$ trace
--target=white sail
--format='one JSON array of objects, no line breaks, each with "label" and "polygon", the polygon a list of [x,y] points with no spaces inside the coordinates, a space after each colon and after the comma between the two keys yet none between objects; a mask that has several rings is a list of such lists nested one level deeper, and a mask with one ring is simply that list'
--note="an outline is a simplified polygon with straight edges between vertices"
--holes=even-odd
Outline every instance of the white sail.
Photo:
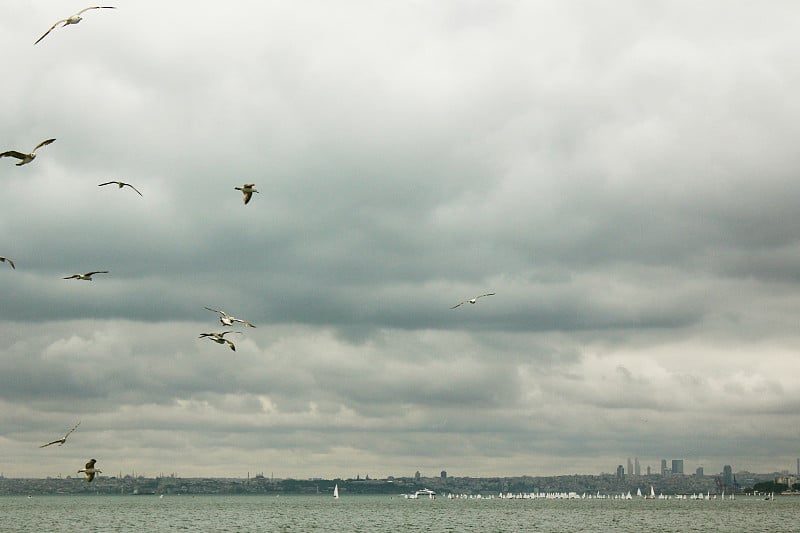
[{"label": "white sail", "polygon": [[333,497],[336,499],[340,498],[339,497],[338,484],[336,484],[333,493]]}]

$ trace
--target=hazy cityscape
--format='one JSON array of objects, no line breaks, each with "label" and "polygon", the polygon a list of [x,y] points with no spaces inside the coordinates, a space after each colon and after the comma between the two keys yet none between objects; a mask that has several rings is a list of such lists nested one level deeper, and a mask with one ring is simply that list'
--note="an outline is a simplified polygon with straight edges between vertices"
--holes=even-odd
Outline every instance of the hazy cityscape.
[{"label": "hazy cityscape", "polygon": [[416,472],[410,476],[373,479],[369,475],[357,473],[355,477],[330,479],[314,478],[301,479],[277,478],[260,472],[243,478],[182,478],[177,473],[161,474],[150,477],[137,473],[98,476],[92,483],[86,483],[83,476],[75,475],[41,478],[7,478],[0,473],[0,495],[116,494],[123,495],[172,494],[176,495],[225,494],[331,494],[336,484],[342,494],[377,494],[396,495],[413,493],[427,487],[441,494],[488,495],[514,493],[562,493],[616,495],[632,493],[640,495],[652,492],[661,495],[705,494],[714,495],[749,494],[770,483],[784,491],[800,490],[800,458],[793,475],[787,470],[765,473],[737,471],[730,465],[712,469],[697,465],[692,472],[686,473],[684,459],[661,459],[658,472],[649,465],[642,467],[638,458],[628,458],[625,464],[619,464],[613,473],[560,475],[556,476],[472,477],[449,476],[445,470],[432,475]]}]

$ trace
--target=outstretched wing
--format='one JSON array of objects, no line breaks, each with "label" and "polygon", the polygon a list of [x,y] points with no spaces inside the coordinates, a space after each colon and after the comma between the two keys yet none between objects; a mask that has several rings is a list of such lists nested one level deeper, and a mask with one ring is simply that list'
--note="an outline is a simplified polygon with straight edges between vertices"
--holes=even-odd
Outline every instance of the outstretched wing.
[{"label": "outstretched wing", "polygon": [[476,299],[487,296],[495,295],[497,293],[487,293],[479,296],[476,296],[475,299]]},{"label": "outstretched wing", "polygon": [[78,278],[81,276],[78,274],[73,274],[73,275],[66,277],[62,278],[65,279],[73,279]]},{"label": "outstretched wing", "polygon": [[105,8],[116,9],[116,7],[112,6],[92,6],[83,9],[79,11],[76,15],[80,15],[85,12],[90,10],[97,9]]},{"label": "outstretched wing", "polygon": [[91,271],[93,272],[88,272],[83,275],[86,276],[91,276],[95,274],[102,273],[107,273],[110,271]]},{"label": "outstretched wing", "polygon": [[59,443],[63,443],[65,441],[62,439],[58,439],[40,446],[40,448],[43,448],[49,446],[53,444]]},{"label": "outstretched wing", "polygon": [[120,182],[116,181],[110,181],[103,183],[97,185],[99,186],[103,186],[111,184],[114,184],[119,185]]},{"label": "outstretched wing", "polygon": [[0,257],[0,262],[8,262],[12,269],[15,269],[15,265],[13,261],[9,258],[4,257]]},{"label": "outstretched wing", "polygon": [[141,196],[143,197],[142,193],[132,185],[128,183],[124,183],[122,184],[131,188],[135,191]]},{"label": "outstretched wing", "polygon": [[466,303],[466,301],[463,301],[451,307],[450,309],[454,309]]},{"label": "outstretched wing", "polygon": [[234,318],[232,318],[233,321],[241,323],[249,327],[255,328],[257,326],[255,326],[247,321],[242,319]]},{"label": "outstretched wing", "polygon": [[38,43],[60,24],[65,22],[68,20],[66,19],[62,19],[53,24],[40,38],[35,41],[34,45]]},{"label": "outstretched wing", "polygon": [[33,152],[34,152],[39,148],[50,144],[56,140],[55,138],[50,138],[52,139],[48,139],[41,142],[34,148]]},{"label": "outstretched wing", "polygon": [[0,153],[0,157],[13,157],[21,160],[25,158],[28,154],[23,154],[19,152],[14,150],[10,150],[2,153]]},{"label": "outstretched wing", "polygon": [[64,439],[64,442],[68,436],[69,437],[70,434],[76,430],[79,425],[80,425],[81,421],[79,421],[74,427],[67,432],[63,439]]}]

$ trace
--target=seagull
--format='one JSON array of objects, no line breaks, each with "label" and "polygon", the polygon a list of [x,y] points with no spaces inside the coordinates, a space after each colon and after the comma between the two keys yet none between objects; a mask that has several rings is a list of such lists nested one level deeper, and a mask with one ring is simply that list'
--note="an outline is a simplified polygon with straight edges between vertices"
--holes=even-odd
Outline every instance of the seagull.
[{"label": "seagull", "polygon": [[246,321],[232,316],[221,310],[211,309],[213,308],[203,307],[210,311],[218,313],[220,321],[224,326],[232,326],[234,322],[238,322],[243,324],[246,326],[255,328],[256,326]]},{"label": "seagull", "polygon": [[124,187],[125,186],[127,186],[131,188],[135,191],[141,196],[143,196],[139,190],[137,189],[132,185],[131,184],[119,181],[110,181],[108,182],[99,184],[98,186],[103,186],[111,184],[117,184],[120,189]]},{"label": "seagull", "polygon": [[0,256],[0,262],[8,262],[12,269],[15,269],[15,265],[13,261],[9,258],[4,257]]},{"label": "seagull", "polygon": [[89,10],[96,9],[116,9],[112,6],[91,6],[81,10],[77,13],[65,19],[62,19],[53,24],[34,44],[34,45],[41,41],[45,37],[54,29],[59,25],[63,23],[63,27],[68,25],[75,24],[79,23],[82,19],[80,15]]},{"label": "seagull", "polygon": [[494,295],[497,293],[486,293],[467,300],[465,300],[450,308],[450,309],[454,309],[466,303],[475,304],[477,300],[478,299],[482,297]]},{"label": "seagull", "polygon": [[96,474],[102,473],[102,471],[94,467],[96,461],[95,459],[91,459],[85,464],[85,468],[77,471],[78,473],[83,472],[85,473],[87,482],[91,482],[94,478]]},{"label": "seagull", "polygon": [[39,447],[42,448],[49,446],[53,444],[57,444],[60,446],[64,444],[67,438],[71,433],[75,431],[78,426],[80,425],[80,420],[72,429],[67,432],[63,438],[55,440]]},{"label": "seagull", "polygon": [[252,196],[252,193],[256,193],[260,192],[254,188],[256,184],[252,183],[242,185],[241,187],[235,187],[235,190],[240,190],[243,194],[243,199],[245,206],[249,202]]},{"label": "seagull", "polygon": [[[233,333],[230,331],[226,331],[221,333],[203,333],[197,338],[208,338],[213,341],[221,344],[227,343],[232,351],[236,350],[234,343],[224,338],[227,333]],[[241,333],[236,331],[235,333]]]},{"label": "seagull", "polygon": [[65,279],[77,279],[82,280],[93,281],[92,278],[93,275],[99,273],[107,273],[110,271],[93,271],[83,274],[74,274],[70,276],[62,278]]},{"label": "seagull", "polygon": [[39,148],[50,144],[56,140],[55,138],[51,138],[43,141],[38,144],[30,153],[26,154],[13,150],[6,151],[2,153],[0,153],[0,157],[12,157],[22,160],[15,165],[20,166],[29,163],[36,157],[36,152]]}]

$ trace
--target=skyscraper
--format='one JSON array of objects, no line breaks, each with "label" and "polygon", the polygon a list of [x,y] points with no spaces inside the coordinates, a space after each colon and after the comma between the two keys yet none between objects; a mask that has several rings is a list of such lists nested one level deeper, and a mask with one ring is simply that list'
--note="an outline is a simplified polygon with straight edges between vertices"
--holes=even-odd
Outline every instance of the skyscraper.
[{"label": "skyscraper", "polygon": [[632,464],[631,457],[627,458],[627,470],[628,476],[631,476],[633,473],[634,472]]},{"label": "skyscraper", "polygon": [[618,465],[617,469],[617,473],[616,473],[618,481],[619,480],[623,480],[624,478],[624,469],[623,465]]},{"label": "skyscraper", "polygon": [[641,467],[637,456],[634,460],[634,474],[637,478],[641,476]]},{"label": "skyscraper", "polygon": [[729,465],[724,465],[722,474],[722,478],[723,486],[728,487],[733,487],[733,480],[732,467]]},{"label": "skyscraper", "polygon": [[701,466],[696,469],[696,477],[700,478],[704,477],[704,468]]},{"label": "skyscraper", "polygon": [[669,472],[669,470],[667,468],[667,463],[666,459],[662,459],[661,462],[661,475],[664,476],[668,474]]},{"label": "skyscraper", "polygon": [[682,474],[684,473],[684,469],[683,460],[672,459],[672,474]]}]

